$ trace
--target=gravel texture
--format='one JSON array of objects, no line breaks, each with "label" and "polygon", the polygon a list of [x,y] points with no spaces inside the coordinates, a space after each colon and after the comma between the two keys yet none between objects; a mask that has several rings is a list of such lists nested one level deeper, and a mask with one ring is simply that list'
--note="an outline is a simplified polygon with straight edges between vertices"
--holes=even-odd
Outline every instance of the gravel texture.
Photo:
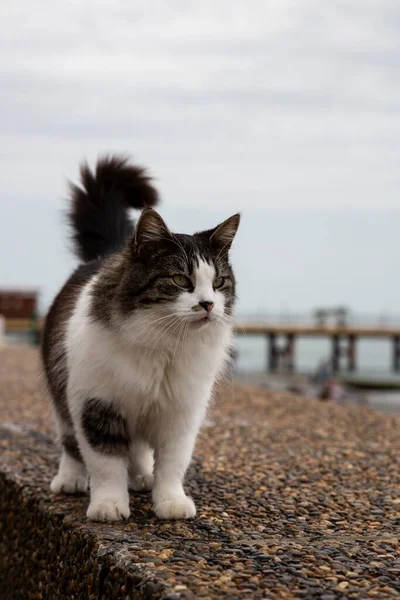
[{"label": "gravel texture", "polygon": [[88,497],[52,497],[48,485],[56,469],[58,451],[53,439],[50,413],[39,380],[37,351],[25,348],[0,350],[0,598],[93,598],[232,599],[283,599],[330,600],[352,598],[395,598],[400,596],[400,490],[399,439],[400,417],[381,415],[368,408],[341,407],[280,393],[222,385],[196,448],[194,460],[187,477],[187,487],[199,508],[196,520],[184,522],[160,522],[152,515],[150,495],[131,494],[131,518],[121,525],[91,524],[85,517]]}]

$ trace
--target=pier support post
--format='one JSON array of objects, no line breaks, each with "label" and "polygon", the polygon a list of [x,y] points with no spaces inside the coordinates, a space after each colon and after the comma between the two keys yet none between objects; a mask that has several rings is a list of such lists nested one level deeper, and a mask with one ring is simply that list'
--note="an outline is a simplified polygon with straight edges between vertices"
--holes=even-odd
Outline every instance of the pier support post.
[{"label": "pier support post", "polygon": [[400,370],[400,336],[394,336],[393,339],[393,371],[395,372],[399,372]]},{"label": "pier support post", "polygon": [[348,357],[348,371],[353,373],[356,369],[356,343],[357,339],[355,335],[349,335],[348,338],[347,359]]},{"label": "pier support post", "polygon": [[279,347],[278,340],[278,336],[274,333],[270,332],[266,337],[268,338],[268,348],[267,371],[271,372],[275,372],[279,370],[280,366],[286,371],[293,372],[295,367],[294,354],[294,349],[295,335],[290,333],[286,335],[286,342],[283,347]]},{"label": "pier support post", "polygon": [[332,338],[332,366],[333,372],[338,372],[340,369],[340,336],[338,335],[333,335]]},{"label": "pier support post", "polygon": [[295,353],[295,338],[294,334],[288,334],[287,337],[286,347],[285,352],[287,359],[286,367],[289,372],[294,372],[295,368],[294,351]]},{"label": "pier support post", "polygon": [[278,352],[276,335],[274,333],[270,333],[268,337],[269,341],[268,356],[268,363],[267,367],[270,372],[275,372],[278,367]]}]

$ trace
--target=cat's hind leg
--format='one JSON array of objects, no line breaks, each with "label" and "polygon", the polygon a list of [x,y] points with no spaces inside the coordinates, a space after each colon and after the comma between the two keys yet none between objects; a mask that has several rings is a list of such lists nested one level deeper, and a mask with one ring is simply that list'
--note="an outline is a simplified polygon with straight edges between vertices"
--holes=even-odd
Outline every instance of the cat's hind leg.
[{"label": "cat's hind leg", "polygon": [[129,450],[129,487],[134,491],[150,491],[153,486],[153,468],[154,464],[153,451],[148,444],[139,439],[131,442]]}]

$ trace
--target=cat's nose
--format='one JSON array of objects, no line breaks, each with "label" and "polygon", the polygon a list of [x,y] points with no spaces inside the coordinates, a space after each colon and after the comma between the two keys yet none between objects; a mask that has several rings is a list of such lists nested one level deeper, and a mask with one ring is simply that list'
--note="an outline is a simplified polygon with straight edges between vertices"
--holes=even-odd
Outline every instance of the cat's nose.
[{"label": "cat's nose", "polygon": [[214,302],[205,301],[199,302],[199,305],[206,310],[207,313],[212,311],[210,310],[212,310],[214,306]]}]

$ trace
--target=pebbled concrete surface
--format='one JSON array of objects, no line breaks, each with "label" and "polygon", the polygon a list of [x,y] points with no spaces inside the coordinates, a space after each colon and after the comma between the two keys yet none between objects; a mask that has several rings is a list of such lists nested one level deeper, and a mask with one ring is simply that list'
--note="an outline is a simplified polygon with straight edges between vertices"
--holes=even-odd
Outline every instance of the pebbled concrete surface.
[{"label": "pebbled concrete surface", "polygon": [[57,467],[58,448],[53,440],[50,413],[39,382],[37,351],[26,348],[11,348],[0,352],[0,597],[21,599],[62,598],[160,598],[168,600],[203,598],[243,599],[293,599],[329,600],[352,598],[395,598],[400,596],[400,486],[399,435],[400,417],[381,415],[368,408],[334,406],[281,393],[222,385],[199,440],[187,480],[187,488],[196,501],[199,516],[188,522],[159,522],[152,514],[149,494],[131,494],[131,518],[121,525],[91,524],[85,516],[88,497],[52,497],[48,485]]}]

